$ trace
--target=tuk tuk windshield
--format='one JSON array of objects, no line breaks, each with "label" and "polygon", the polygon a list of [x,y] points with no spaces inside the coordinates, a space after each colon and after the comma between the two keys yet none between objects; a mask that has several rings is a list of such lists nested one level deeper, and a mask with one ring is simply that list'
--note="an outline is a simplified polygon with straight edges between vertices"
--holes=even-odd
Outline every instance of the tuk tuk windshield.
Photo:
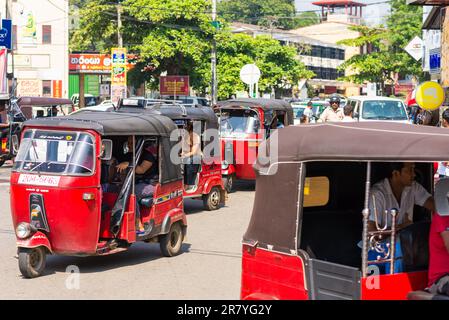
[{"label": "tuk tuk windshield", "polygon": [[13,169],[14,171],[60,174],[69,175],[92,174],[94,170],[94,140],[92,136],[88,134],[79,132],[63,132],[36,130],[24,132],[25,133],[18,152]]},{"label": "tuk tuk windshield", "polygon": [[241,134],[257,134],[260,128],[260,122],[259,118],[257,114],[254,110],[242,109],[231,110],[231,109],[221,111],[221,116],[220,120],[221,132],[222,136],[226,137],[233,136]]}]

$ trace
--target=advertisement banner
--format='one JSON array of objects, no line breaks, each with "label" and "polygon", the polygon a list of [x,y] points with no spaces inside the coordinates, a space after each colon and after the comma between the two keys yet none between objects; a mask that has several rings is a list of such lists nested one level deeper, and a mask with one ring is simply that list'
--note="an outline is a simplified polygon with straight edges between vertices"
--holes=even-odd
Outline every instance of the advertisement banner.
[{"label": "advertisement banner", "polygon": [[120,98],[126,98],[127,88],[127,53],[126,48],[112,48],[112,52],[111,55],[112,59],[111,78],[111,99],[113,103],[117,103]]},{"label": "advertisement banner", "polygon": [[56,98],[62,98],[62,80],[53,80],[53,89],[52,87],[53,97]]},{"label": "advertisement banner", "polygon": [[18,41],[25,44],[37,44],[37,32],[36,21],[35,16],[33,11],[28,9],[29,10],[26,9],[21,12],[21,16],[19,19],[19,26],[21,26],[21,37]]},{"label": "advertisement banner", "polygon": [[42,94],[42,81],[40,80],[28,79],[18,79],[17,82],[17,96],[41,96]]},{"label": "advertisement banner", "polygon": [[177,96],[182,95],[189,96],[189,76],[160,76],[160,95],[168,95]]},{"label": "advertisement banner", "polygon": [[[112,62],[111,55],[107,54],[69,54],[69,73],[84,73],[107,74],[111,74]],[[135,64],[129,62],[130,59],[135,60],[135,55],[127,55],[127,71],[133,68]]]},{"label": "advertisement banner", "polygon": [[7,70],[7,50],[6,48],[2,48],[1,50],[0,48],[0,94],[8,94],[8,89]]}]

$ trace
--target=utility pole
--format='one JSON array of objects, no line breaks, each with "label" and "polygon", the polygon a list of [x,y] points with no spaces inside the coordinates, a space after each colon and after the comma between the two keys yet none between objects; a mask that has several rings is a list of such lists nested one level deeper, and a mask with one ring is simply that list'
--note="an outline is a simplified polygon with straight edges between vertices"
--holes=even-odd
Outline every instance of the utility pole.
[{"label": "utility pole", "polygon": [[[214,106],[217,102],[217,69],[216,71],[217,65],[217,56],[216,45],[215,34],[213,35],[212,44],[211,60],[212,76],[211,92],[212,102],[212,106]],[[215,27],[215,23],[217,16],[217,0],[212,0],[212,22]]]},{"label": "utility pole", "polygon": [[123,40],[121,32],[122,26],[121,14],[122,12],[122,7],[120,3],[120,0],[118,0],[117,9],[117,18],[118,22],[117,26],[118,38],[118,47],[122,48],[123,46]]}]

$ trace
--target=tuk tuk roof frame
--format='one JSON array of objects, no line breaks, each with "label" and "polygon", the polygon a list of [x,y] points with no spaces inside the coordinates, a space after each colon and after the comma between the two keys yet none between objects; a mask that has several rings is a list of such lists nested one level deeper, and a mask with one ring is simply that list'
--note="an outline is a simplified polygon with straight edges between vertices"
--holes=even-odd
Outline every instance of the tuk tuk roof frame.
[{"label": "tuk tuk roof frame", "polygon": [[24,96],[19,98],[18,98],[16,102],[19,107],[26,106],[43,106],[64,105],[74,105],[72,101],[73,100],[61,98],[43,97]]},{"label": "tuk tuk roof frame", "polygon": [[250,98],[242,98],[238,99],[234,99],[222,101],[218,102],[218,106],[221,108],[225,108],[232,107],[233,105],[237,106],[258,107],[265,111],[274,110],[285,111],[292,110],[292,106],[287,102],[283,100],[276,99]]},{"label": "tuk tuk roof frame", "polygon": [[112,112],[104,112],[87,111],[66,116],[46,118],[37,118],[28,120],[24,123],[24,127],[31,126],[41,126],[55,128],[63,128],[87,130],[91,129],[103,136],[112,135],[150,135],[166,137],[170,137],[170,134],[176,127],[175,123],[169,118],[161,115],[153,114],[137,114]]}]

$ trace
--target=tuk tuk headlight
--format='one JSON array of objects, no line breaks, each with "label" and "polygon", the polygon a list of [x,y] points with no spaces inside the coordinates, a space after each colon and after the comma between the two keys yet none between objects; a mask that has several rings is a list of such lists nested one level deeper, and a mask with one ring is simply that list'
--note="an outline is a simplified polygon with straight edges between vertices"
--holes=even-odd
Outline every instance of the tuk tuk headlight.
[{"label": "tuk tuk headlight", "polygon": [[32,233],[34,230],[30,224],[29,223],[21,222],[16,228],[16,234],[19,239],[25,239],[29,237]]},{"label": "tuk tuk headlight", "polygon": [[222,163],[222,170],[226,170],[229,166],[229,163],[225,160],[223,160]]}]

